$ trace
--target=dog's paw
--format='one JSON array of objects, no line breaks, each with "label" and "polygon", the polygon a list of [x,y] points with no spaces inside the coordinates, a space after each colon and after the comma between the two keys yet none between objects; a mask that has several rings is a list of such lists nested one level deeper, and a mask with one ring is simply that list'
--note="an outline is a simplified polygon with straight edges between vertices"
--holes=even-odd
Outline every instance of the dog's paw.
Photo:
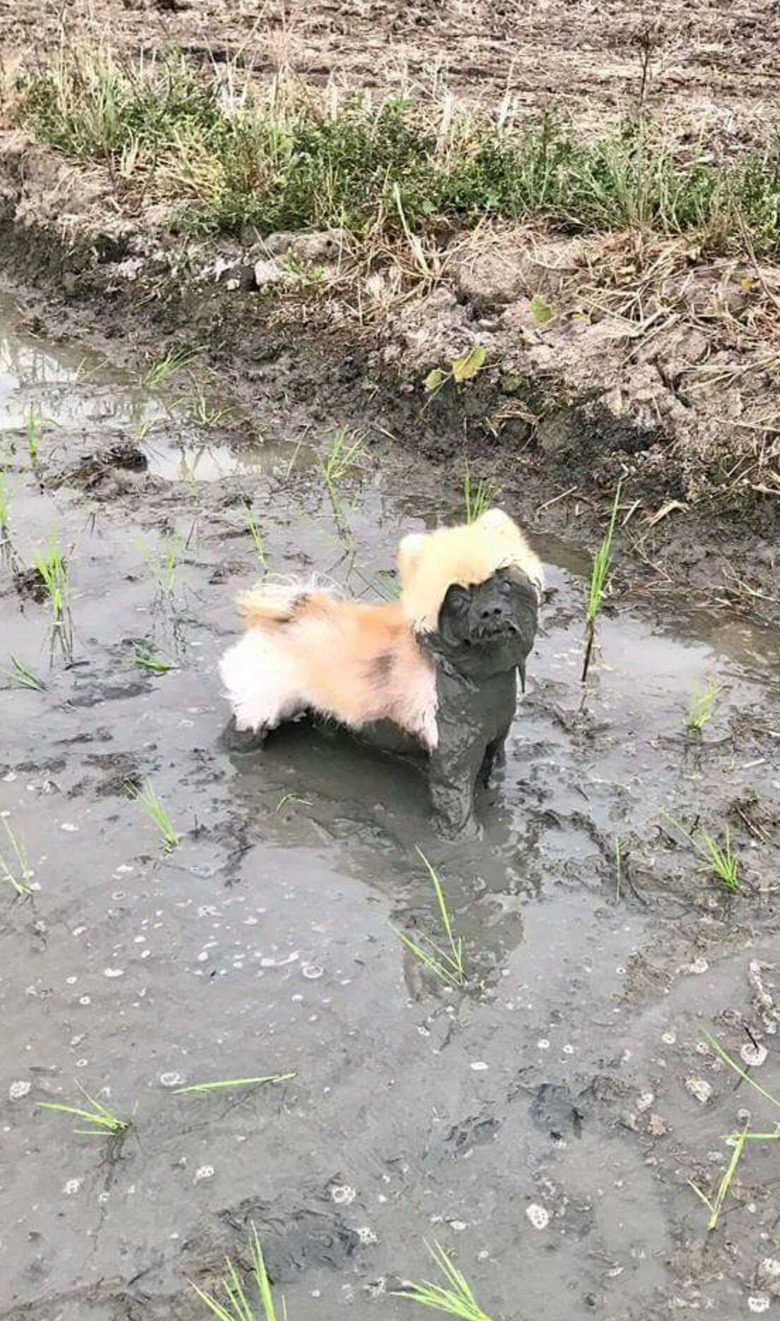
[{"label": "dog's paw", "polygon": [[434,825],[438,833],[449,840],[468,842],[473,840],[477,841],[483,838],[484,831],[480,823],[472,815],[463,822],[455,822],[441,815],[436,815],[434,819]]},{"label": "dog's paw", "polygon": [[220,745],[230,753],[248,753],[262,750],[268,731],[264,728],[257,730],[239,728],[236,723],[235,718],[232,718],[224,730],[220,738]]}]

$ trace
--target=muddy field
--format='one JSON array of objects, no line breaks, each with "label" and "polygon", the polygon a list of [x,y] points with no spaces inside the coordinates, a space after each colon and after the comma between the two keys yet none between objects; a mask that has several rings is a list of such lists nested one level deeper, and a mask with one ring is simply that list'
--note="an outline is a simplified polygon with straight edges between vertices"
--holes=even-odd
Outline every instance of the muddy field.
[{"label": "muddy field", "polygon": [[669,0],[646,7],[619,1],[571,4],[570,0],[420,0],[413,4],[370,0],[289,0],[283,5],[260,0],[144,0],[74,0],[63,10],[39,0],[2,0],[0,15],[7,64],[32,50],[46,53],[87,42],[104,43],[109,32],[112,45],[129,52],[149,54],[177,46],[203,62],[235,59],[262,74],[286,65],[309,80],[325,83],[332,76],[346,85],[384,89],[401,83],[431,86],[442,81],[466,95],[496,103],[507,91],[520,105],[536,110],[543,105],[593,126],[635,104],[642,81],[638,39],[649,33],[654,51],[652,78],[647,93],[654,113],[697,136],[704,126],[734,143],[764,133],[767,106],[777,99],[775,60],[780,21],[775,0],[738,3],[733,0]]},{"label": "muddy field", "polygon": [[[482,841],[448,846],[430,833],[423,782],[413,769],[301,724],[250,756],[229,752],[216,661],[236,631],[232,595],[261,572],[243,506],[251,502],[271,572],[325,571],[350,591],[370,597],[389,585],[398,534],[460,513],[457,478],[443,485],[441,469],[372,435],[333,505],[320,466],[344,417],[304,404],[256,403],[251,419],[226,394],[201,396],[187,372],[153,390],[125,366],[121,341],[110,358],[33,337],[10,299],[1,303],[0,390],[11,525],[2,565],[2,669],[21,662],[44,686],[21,689],[8,673],[0,697],[0,810],[28,857],[30,894],[2,882],[0,997],[7,1038],[0,1065],[0,1314],[4,1321],[192,1321],[206,1314],[187,1281],[213,1286],[226,1253],[241,1260],[254,1222],[291,1321],[352,1315],[397,1318],[419,1310],[391,1295],[402,1279],[430,1275],[423,1239],[451,1249],[492,1317],[645,1321],[685,1308],[728,1319],[777,1307],[780,1267],[775,1144],[747,1148],[714,1233],[688,1179],[713,1197],[731,1155],[723,1137],[745,1125],[771,1130],[775,1108],[701,1045],[708,1030],[778,1095],[776,955],[780,713],[777,632],[680,598],[656,611],[626,591],[601,621],[598,654],[585,694],[579,681],[586,558],[564,539],[537,538],[552,587],[502,780],[481,798]],[[449,992],[427,976],[389,928],[436,933],[435,901],[416,846],[438,867],[471,973],[467,992]],[[73,654],[51,649],[50,612],[28,570],[52,534],[67,553]],[[729,896],[663,814],[693,830],[730,831],[742,888]],[[117,1151],[41,1102],[81,1103],[80,1086],[134,1123]],[[150,779],[183,839],[170,854],[131,795]],[[723,685],[701,737],[683,729],[692,693],[710,679]],[[181,1084],[295,1072],[284,1084],[178,1095]],[[139,649],[173,664],[165,674],[138,667]],[[532,524],[534,504],[517,496],[511,511]],[[6,834],[1,851],[11,872],[21,872]]]}]

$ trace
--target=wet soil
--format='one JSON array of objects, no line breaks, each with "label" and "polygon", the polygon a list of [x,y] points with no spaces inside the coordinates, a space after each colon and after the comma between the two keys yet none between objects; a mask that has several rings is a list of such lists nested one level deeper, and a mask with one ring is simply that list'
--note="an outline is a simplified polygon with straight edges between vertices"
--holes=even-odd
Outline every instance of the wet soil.
[{"label": "wet soil", "polygon": [[[228,1253],[239,1260],[254,1222],[291,1319],[410,1315],[392,1291],[401,1279],[429,1275],[424,1238],[453,1249],[486,1311],[494,1317],[647,1321],[683,1307],[729,1318],[777,1306],[780,1251],[775,1143],[751,1144],[714,1233],[688,1179],[712,1197],[731,1154],[722,1137],[744,1125],[771,1129],[775,1109],[702,1046],[704,1030],[747,1062],[769,1092],[780,1092],[777,875],[780,856],[780,633],[684,594],[659,603],[626,587],[603,615],[588,688],[580,686],[585,557],[566,537],[536,536],[551,588],[502,777],[479,800],[483,839],[454,847],[431,834],[424,782],[412,766],[368,751],[336,732],[295,725],[253,755],[229,752],[216,662],[237,629],[231,597],[261,572],[244,513],[250,501],[272,573],[322,572],[366,598],[391,587],[398,535],[458,514],[458,476],[370,431],[360,464],[330,500],[319,463],[343,417],[304,392],[256,396],[252,412],[204,379],[216,422],[196,426],[186,374],[154,392],[141,386],[119,336],[112,357],[31,336],[14,304],[2,303],[0,399],[11,528],[0,572],[1,668],[20,660],[46,686],[20,690],[7,675],[0,693],[0,810],[29,855],[31,894],[0,886],[0,1005],[7,1038],[0,1059],[0,1315],[4,1320],[189,1321],[205,1315],[187,1280],[210,1286]],[[389,928],[436,933],[435,901],[416,847],[439,869],[471,977],[466,992],[447,991],[427,975]],[[73,649],[58,648],[47,605],[19,588],[37,547],[55,531],[67,555]],[[693,829],[729,832],[741,866],[741,891],[728,896],[663,813]],[[121,1146],[108,1147],[41,1101],[80,1102],[80,1086],[134,1122]],[[183,840],[168,854],[131,793],[150,778]],[[295,1078],[270,1087],[177,1095],[176,1085],[295,1071]],[[722,684],[712,719],[698,738],[683,730],[692,691],[710,679]],[[162,590],[153,568],[174,536],[177,552],[172,590]],[[536,494],[515,493],[511,512],[533,525]],[[33,465],[24,433],[31,403],[41,424]],[[175,666],[158,674],[136,665],[139,648]]]}]

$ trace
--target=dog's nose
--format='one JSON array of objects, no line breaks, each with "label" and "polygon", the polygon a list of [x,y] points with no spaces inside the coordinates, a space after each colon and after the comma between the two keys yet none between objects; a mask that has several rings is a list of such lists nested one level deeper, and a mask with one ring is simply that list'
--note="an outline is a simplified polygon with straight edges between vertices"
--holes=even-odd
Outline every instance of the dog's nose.
[{"label": "dog's nose", "polygon": [[480,614],[481,621],[487,623],[502,618],[505,612],[502,603],[496,603],[483,607]]}]

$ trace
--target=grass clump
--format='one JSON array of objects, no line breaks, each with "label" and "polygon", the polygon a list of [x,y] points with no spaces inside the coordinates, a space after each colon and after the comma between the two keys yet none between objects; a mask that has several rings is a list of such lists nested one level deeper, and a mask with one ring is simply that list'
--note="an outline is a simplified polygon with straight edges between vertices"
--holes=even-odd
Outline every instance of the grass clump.
[{"label": "grass clump", "polygon": [[12,654],[10,658],[10,667],[0,669],[0,676],[5,677],[7,687],[22,688],[38,691],[45,691],[45,685],[39,677],[23,662],[16,656]]},{"label": "grass clump", "polygon": [[401,1290],[394,1291],[396,1295],[431,1309],[441,1311],[464,1321],[491,1321],[490,1317],[481,1309],[465,1276],[455,1265],[448,1253],[438,1244],[426,1245],[443,1278],[443,1283],[433,1283],[426,1281],[418,1284],[410,1282],[404,1284]]},{"label": "grass clump", "polygon": [[258,1234],[252,1225],[251,1260],[251,1271],[258,1299],[257,1304],[250,1300],[238,1271],[231,1259],[226,1257],[226,1272],[221,1281],[221,1298],[208,1293],[191,1281],[192,1288],[211,1313],[220,1321],[286,1321],[287,1316],[285,1304],[281,1303],[281,1310],[277,1311]]},{"label": "grass clump", "polygon": [[36,547],[34,551],[34,564],[46,589],[50,606],[52,647],[58,641],[66,657],[72,655],[73,643],[72,629],[67,598],[69,578],[65,558],[56,533],[52,532],[44,546]]},{"label": "grass clump", "polygon": [[480,478],[476,485],[473,484],[470,466],[467,461],[465,466],[463,487],[465,516],[466,522],[470,524],[478,520],[495,502],[499,494],[498,490],[494,482],[488,478]]},{"label": "grass clump", "polygon": [[365,445],[364,437],[354,435],[341,426],[336,433],[329,449],[321,460],[322,473],[328,491],[333,499],[338,487],[351,473],[356,466]]},{"label": "grass clump", "polygon": [[174,664],[166,660],[146,647],[136,646],[133,656],[133,662],[136,667],[160,674],[166,673],[176,668]]},{"label": "grass clump", "polygon": [[131,797],[139,803],[150,820],[156,827],[160,835],[164,851],[169,852],[173,851],[181,841],[181,837],[175,829],[169,814],[157,795],[151,781],[147,780],[142,789],[131,791]]},{"label": "grass clump", "polygon": [[701,733],[703,726],[712,719],[714,712],[714,702],[717,695],[722,689],[723,685],[709,679],[706,687],[701,690],[697,688],[692,696],[686,721],[686,729],[692,733]]},{"label": "grass clump", "polygon": [[192,351],[171,349],[150,364],[142,377],[141,382],[147,389],[160,389],[171,376],[189,366],[195,359],[197,355]]},{"label": "grass clump", "polygon": [[252,539],[257,557],[264,570],[266,567],[266,557],[263,537],[255,515],[248,501],[244,501],[244,508],[245,518],[247,529]]},{"label": "grass clump", "polygon": [[178,558],[183,545],[183,539],[180,533],[175,532],[162,538],[158,550],[141,541],[139,543],[142,555],[162,597],[170,596],[174,591]]},{"label": "grass clump", "polygon": [[601,608],[603,597],[608,585],[613,556],[613,541],[619,506],[621,486],[618,484],[606,533],[593,558],[586,611],[586,635],[581,682],[585,683],[589,667],[595,637],[596,623]]},{"label": "grass clump", "polygon": [[669,234],[697,231],[723,249],[738,245],[743,228],[757,252],[776,250],[780,243],[780,166],[771,151],[749,151],[729,164],[718,160],[701,145],[683,146],[668,141],[644,115],[590,141],[582,141],[549,115],[533,123],[505,113],[497,116],[420,100],[324,95],[282,74],[265,86],[241,77],[237,69],[209,79],[189,66],[180,54],[142,63],[121,62],[106,53],[71,56],[19,80],[15,101],[17,118],[43,140],[78,160],[93,159],[106,163],[120,187],[134,186],[178,204],[180,223],[193,230],[237,230],[252,224],[259,232],[340,226],[362,240],[426,233],[435,237],[448,227],[474,227],[486,217],[547,219],[566,231],[648,229]]},{"label": "grass clump", "polygon": [[466,986],[467,978],[463,957],[463,937],[455,936],[440,877],[421,849],[417,846],[417,852],[423,863],[433,884],[446,941],[446,946],[439,945],[428,937],[420,937],[423,943],[417,942],[390,922],[390,927],[408,950],[445,985],[456,988]]}]

